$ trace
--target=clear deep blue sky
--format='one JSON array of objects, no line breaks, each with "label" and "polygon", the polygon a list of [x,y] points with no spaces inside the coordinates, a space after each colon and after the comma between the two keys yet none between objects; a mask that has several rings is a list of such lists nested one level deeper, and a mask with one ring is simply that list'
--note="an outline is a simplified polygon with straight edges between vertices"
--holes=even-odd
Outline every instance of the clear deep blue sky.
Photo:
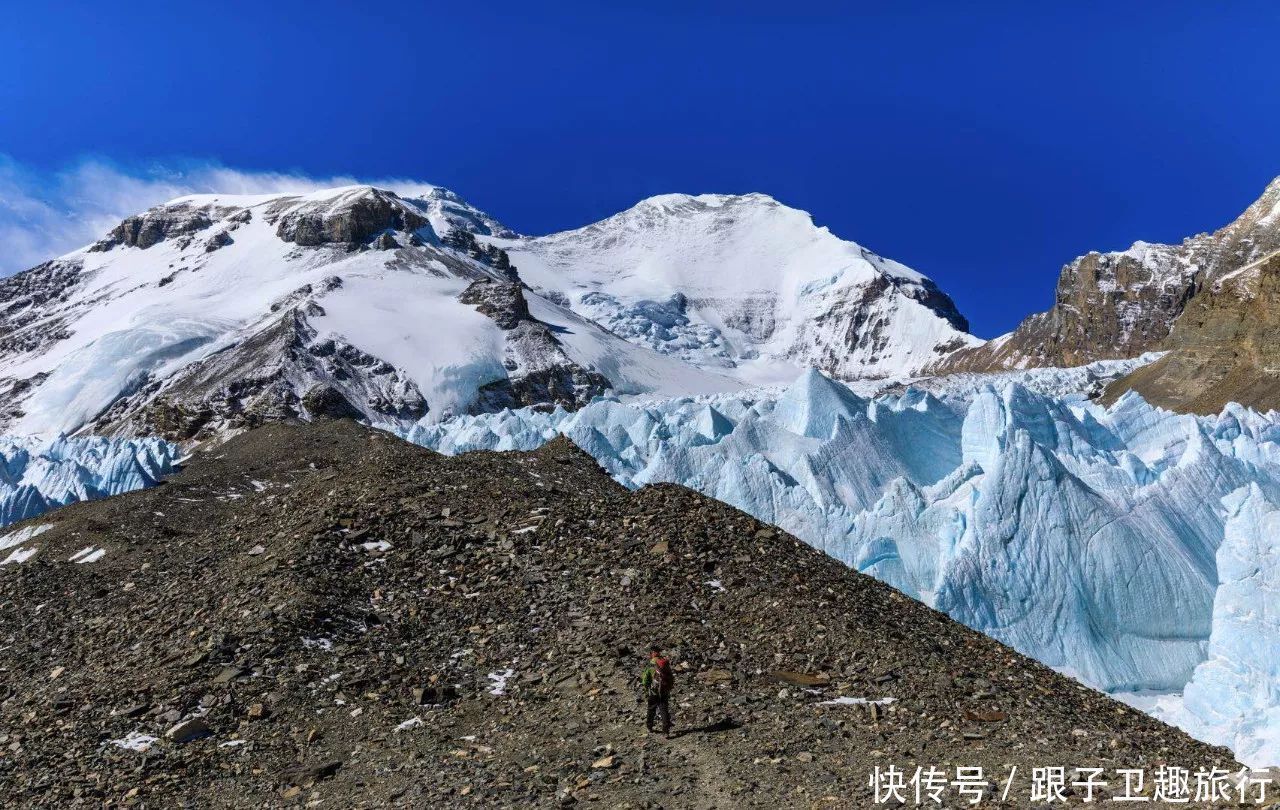
[{"label": "clear deep blue sky", "polygon": [[979,334],[990,337],[1049,304],[1060,264],[1090,249],[1119,249],[1136,239],[1170,241],[1226,223],[1280,173],[1280,3],[1235,2],[893,3],[392,3],[267,2],[253,3],[23,3],[4,1],[0,36],[0,152],[25,165],[50,170],[90,154],[133,166],[173,158],[205,158],[243,169],[413,177],[449,186],[521,232],[540,233],[586,224],[658,192],[762,192],[811,212],[820,225],[921,270],[952,294]]}]

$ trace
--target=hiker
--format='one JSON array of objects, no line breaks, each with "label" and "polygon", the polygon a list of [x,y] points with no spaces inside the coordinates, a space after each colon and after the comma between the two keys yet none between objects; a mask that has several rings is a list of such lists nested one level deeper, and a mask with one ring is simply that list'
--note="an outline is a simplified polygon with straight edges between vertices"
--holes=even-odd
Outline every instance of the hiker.
[{"label": "hiker", "polygon": [[641,676],[641,684],[647,703],[646,727],[650,732],[654,731],[655,717],[660,714],[663,726],[663,733],[670,739],[672,725],[669,702],[671,692],[674,686],[674,676],[669,661],[661,655],[660,647],[655,646],[650,649],[649,660]]}]

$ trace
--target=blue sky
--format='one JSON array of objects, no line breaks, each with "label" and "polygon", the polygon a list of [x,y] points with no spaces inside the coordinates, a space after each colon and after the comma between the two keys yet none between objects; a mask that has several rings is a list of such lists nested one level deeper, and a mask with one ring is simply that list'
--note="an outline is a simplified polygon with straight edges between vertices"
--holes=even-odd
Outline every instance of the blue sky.
[{"label": "blue sky", "polygon": [[[1229,222],[1280,170],[1280,72],[1273,51],[1280,29],[1280,3],[839,3],[555,3],[413,4],[300,2],[180,4],[138,1],[131,4],[6,3],[0,50],[0,236],[7,236],[11,263],[83,236],[49,212],[91,222],[217,164],[252,174],[284,172],[313,177],[411,177],[449,186],[521,232],[540,233],[586,224],[659,192],[764,192],[812,213],[819,224],[930,275],[955,298],[979,335],[994,336],[1050,302],[1059,266],[1081,252],[1123,248],[1136,239],[1168,242]],[[133,183],[137,194],[107,193],[116,182]]]}]

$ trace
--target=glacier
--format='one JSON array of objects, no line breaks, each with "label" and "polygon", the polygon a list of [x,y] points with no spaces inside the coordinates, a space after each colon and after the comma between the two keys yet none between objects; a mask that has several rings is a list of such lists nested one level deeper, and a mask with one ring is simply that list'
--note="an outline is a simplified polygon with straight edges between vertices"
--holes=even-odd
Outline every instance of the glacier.
[{"label": "glacier", "polygon": [[1175,414],[1152,406],[1133,393],[1106,408],[1079,394],[1047,394],[1014,379],[931,392],[909,387],[900,393],[865,397],[811,369],[788,387],[664,400],[598,399],[580,410],[512,410],[414,426],[400,435],[443,453],[532,449],[562,433],[594,456],[613,477],[630,488],[653,482],[676,482],[731,504],[1034,658],[1146,709],[1208,741],[1229,746],[1250,766],[1280,764],[1280,486],[1280,416],[1230,405],[1214,418]]},{"label": "glacier", "polygon": [[[96,437],[74,437],[0,436],[0,527],[35,517],[51,509],[79,501],[96,499],[150,486],[175,470],[179,456],[179,449],[169,442],[153,438],[132,439]],[[0,539],[0,551],[29,539],[16,531]]]}]

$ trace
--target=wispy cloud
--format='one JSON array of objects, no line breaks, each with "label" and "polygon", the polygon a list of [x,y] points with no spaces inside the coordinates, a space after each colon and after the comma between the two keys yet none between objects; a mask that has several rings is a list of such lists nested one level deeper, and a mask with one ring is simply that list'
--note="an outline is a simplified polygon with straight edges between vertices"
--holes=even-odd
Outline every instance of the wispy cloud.
[{"label": "wispy cloud", "polygon": [[349,176],[313,177],[295,173],[243,171],[206,161],[183,160],[130,168],[102,159],[88,158],[53,171],[36,170],[0,154],[0,277],[12,274],[97,240],[125,217],[176,197],[197,193],[266,193],[301,192],[356,183],[371,183],[409,195],[424,193],[432,186],[421,181],[389,178],[362,179]]}]

